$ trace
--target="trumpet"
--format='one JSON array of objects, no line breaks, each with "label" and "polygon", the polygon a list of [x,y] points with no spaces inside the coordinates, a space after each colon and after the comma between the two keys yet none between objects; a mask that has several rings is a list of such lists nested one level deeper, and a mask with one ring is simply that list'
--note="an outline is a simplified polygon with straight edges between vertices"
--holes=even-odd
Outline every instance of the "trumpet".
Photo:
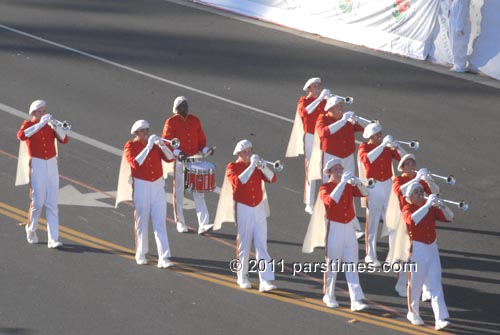
[{"label": "trumpet", "polygon": [[65,120],[66,121],[60,121],[56,119],[52,118],[49,122],[55,127],[60,127],[64,130],[66,131],[70,131],[71,129],[71,124],[70,122]]},{"label": "trumpet", "polygon": [[375,187],[376,181],[374,178],[364,179],[363,179],[356,177],[353,176],[347,181],[349,184],[354,185],[358,183],[359,182],[363,184],[368,188],[371,189]]},{"label": "trumpet", "polygon": [[178,138],[174,138],[171,140],[160,138],[161,141],[168,143],[172,146],[173,149],[175,149],[179,148],[180,144],[180,140]]},{"label": "trumpet", "polygon": [[335,94],[331,93],[324,98],[327,99],[334,97],[337,97],[344,100],[344,102],[348,105],[352,105],[354,100],[354,98],[350,96],[343,97]]},{"label": "trumpet", "polygon": [[[452,186],[455,185],[456,181],[455,177],[452,175],[451,174],[447,176],[443,176],[436,174],[432,173],[429,171],[425,174],[428,176],[432,176],[441,179],[446,180],[447,183]],[[416,172],[419,172],[415,170],[413,170]]]},{"label": "trumpet", "polygon": [[379,120],[371,120],[360,116],[355,114],[353,117],[355,120],[356,118],[364,122],[369,124],[370,123],[379,123]]},{"label": "trumpet", "polygon": [[277,160],[273,162],[267,161],[263,159],[260,159],[258,166],[263,167],[267,164],[271,165],[275,171],[280,172],[284,169],[284,167],[282,163],[278,160]]},{"label": "trumpet", "polygon": [[[436,199],[437,205],[438,205],[443,202],[455,205],[461,210],[463,211],[467,211],[469,206],[467,202],[464,200],[458,202],[445,199],[437,198]],[[423,197],[426,199],[429,197]]]},{"label": "trumpet", "polygon": [[413,140],[409,142],[402,141],[396,140],[395,142],[402,144],[404,144],[408,145],[411,149],[418,150],[419,148],[419,142],[417,140]]}]

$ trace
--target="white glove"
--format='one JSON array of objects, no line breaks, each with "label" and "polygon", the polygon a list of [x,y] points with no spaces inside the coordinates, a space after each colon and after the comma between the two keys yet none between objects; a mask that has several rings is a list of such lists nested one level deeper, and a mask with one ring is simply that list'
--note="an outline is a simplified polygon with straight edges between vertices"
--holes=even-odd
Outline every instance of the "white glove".
[{"label": "white glove", "polygon": [[422,168],[418,170],[416,175],[416,179],[423,179],[424,176],[428,175],[429,172],[428,171],[426,168]]},{"label": "white glove", "polygon": [[52,118],[53,117],[49,114],[46,114],[41,117],[40,122],[39,122],[28,128],[24,130],[24,132],[25,136],[29,138],[32,136],[45,126]]},{"label": "white glove", "polygon": [[429,195],[425,204],[425,206],[430,207],[430,206],[434,206],[436,205],[438,201],[437,200],[437,196],[436,194],[433,194]]},{"label": "white glove", "polygon": [[170,149],[166,146],[164,141],[162,141],[159,139],[158,138],[155,142],[155,143],[162,151],[168,160],[172,160],[175,158],[174,155]]},{"label": "white glove", "polygon": [[387,135],[383,138],[382,143],[385,147],[386,146],[393,142],[394,141],[392,136],[391,135]]},{"label": "white glove", "polygon": [[327,98],[331,93],[329,89],[323,89],[320,94],[320,96],[323,100],[326,96]]},{"label": "white glove", "polygon": [[348,171],[344,171],[341,178],[341,183],[346,183],[352,178],[353,178],[352,172]]},{"label": "white glove", "polygon": [[52,118],[52,115],[50,114],[46,114],[42,116],[40,121],[39,123],[44,125],[48,123]]},{"label": "white glove", "polygon": [[274,172],[266,165],[265,165],[261,168],[259,167],[266,178],[270,181],[272,180],[274,176]]},{"label": "white glove", "polygon": [[57,137],[63,142],[67,135],[67,132],[60,126],[54,126],[53,128],[55,132]]},{"label": "white glove", "polygon": [[154,144],[159,140],[158,136],[154,134],[153,134],[149,136],[147,145],[146,146],[147,149],[150,150],[152,149]]},{"label": "white glove", "polygon": [[251,157],[250,162],[250,166],[252,166],[254,168],[258,166],[260,161],[260,157],[258,155],[254,154]]},{"label": "white glove", "polygon": [[354,112],[350,111],[346,112],[345,112],[342,117],[342,120],[347,121],[349,121],[349,119],[352,119],[354,115]]}]

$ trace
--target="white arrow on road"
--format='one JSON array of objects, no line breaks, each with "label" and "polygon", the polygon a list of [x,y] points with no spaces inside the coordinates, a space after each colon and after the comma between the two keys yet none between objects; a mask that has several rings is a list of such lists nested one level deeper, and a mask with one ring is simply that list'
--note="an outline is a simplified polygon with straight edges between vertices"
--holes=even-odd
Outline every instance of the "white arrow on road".
[{"label": "white arrow on road", "polygon": [[[78,191],[73,185],[67,185],[59,189],[58,198],[58,205],[67,205],[80,206],[95,207],[114,208],[114,206],[98,200],[100,199],[109,199],[109,196],[105,194],[115,195],[116,191],[85,193]],[[183,206],[185,210],[195,209],[194,201],[190,200],[185,197]],[[166,198],[168,203],[173,204],[173,195],[170,193],[166,193]]]}]

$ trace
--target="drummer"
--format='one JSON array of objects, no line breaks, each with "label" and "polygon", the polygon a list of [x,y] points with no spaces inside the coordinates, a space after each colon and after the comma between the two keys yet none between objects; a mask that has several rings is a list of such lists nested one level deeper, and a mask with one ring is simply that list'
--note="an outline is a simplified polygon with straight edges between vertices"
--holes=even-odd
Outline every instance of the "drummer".
[{"label": "drummer", "polygon": [[[188,233],[188,227],[185,222],[183,211],[184,191],[184,172],[187,158],[201,152],[205,156],[213,155],[215,148],[210,148],[206,146],[206,137],[202,127],[200,119],[193,114],[189,114],[187,98],[183,96],[179,96],[174,101],[172,111],[174,115],[168,118],[165,123],[162,135],[162,138],[170,140],[176,138],[180,140],[180,146],[172,151],[176,157],[174,163],[174,175],[173,198],[174,217],[177,225],[177,231],[181,233]],[[209,224],[210,218],[203,193],[193,191],[193,196],[199,225],[198,234],[202,234],[210,230],[214,224]]]}]

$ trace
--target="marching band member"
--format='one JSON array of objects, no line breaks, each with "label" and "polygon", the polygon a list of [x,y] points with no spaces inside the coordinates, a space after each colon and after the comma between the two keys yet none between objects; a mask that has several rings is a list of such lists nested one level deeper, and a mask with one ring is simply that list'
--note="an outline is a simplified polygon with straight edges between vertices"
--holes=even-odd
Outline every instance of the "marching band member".
[{"label": "marching band member", "polygon": [[424,197],[424,190],[419,182],[413,182],[407,188],[405,194],[407,203],[402,210],[402,215],[406,225],[411,242],[411,261],[415,263],[418,271],[410,272],[408,291],[408,312],[407,317],[410,322],[415,325],[423,325],[424,323],[419,314],[419,300],[422,290],[423,282],[427,285],[429,289],[431,297],[431,303],[435,318],[435,329],[439,330],[449,326],[449,321],[446,320],[449,316],[445,302],[441,279],[441,266],[438,247],[436,240],[436,221],[449,222],[453,221],[453,212],[434,194],[429,195],[426,201]]},{"label": "marching band member", "polygon": [[[344,112],[344,107],[345,103],[343,98],[337,96],[333,96],[327,100],[325,107],[326,113],[319,116],[317,120],[315,128],[320,140],[320,148],[323,158],[321,162],[322,168],[330,160],[334,158],[339,158],[347,171],[355,172],[354,156],[355,148],[355,133],[363,131],[364,127],[355,116],[353,112]],[[356,219],[355,226],[357,239],[364,235],[361,229],[358,221]],[[327,176],[323,174],[323,182],[329,180]],[[312,149],[317,151],[317,148]]]},{"label": "marching band member", "polygon": [[368,202],[366,212],[366,225],[365,230],[366,252],[365,263],[372,263],[376,266],[380,266],[379,260],[377,259],[376,248],[379,221],[384,218],[392,188],[392,182],[393,170],[392,159],[399,161],[404,152],[393,139],[389,134],[382,139],[382,126],[378,123],[370,123],[364,128],[363,137],[369,141],[360,144],[358,151],[358,160],[360,171],[360,177],[368,179],[372,178],[376,180],[374,187],[368,190]]},{"label": "marching band member", "polygon": [[[330,179],[320,187],[317,203],[310,221],[303,248],[303,252],[312,252],[315,247],[324,245],[326,250],[326,259],[328,266],[328,270],[325,274],[324,281],[324,293],[323,302],[330,308],[337,308],[338,304],[335,298],[335,285],[338,272],[343,270],[338,267],[345,263],[357,265],[358,261],[358,245],[355,233],[354,221],[356,220],[353,203],[353,197],[359,197],[366,196],[368,191],[358,178],[354,177],[350,171],[345,171],[341,159],[335,158],[328,161],[325,165],[323,172]],[[348,283],[352,311],[360,311],[368,307],[363,303],[364,295],[359,280],[357,269],[350,268],[345,270],[345,276]]]},{"label": "marching band member", "polygon": [[148,236],[149,220],[151,215],[158,254],[157,268],[168,268],[174,264],[169,260],[170,250],[166,227],[166,216],[167,212],[162,165],[161,160],[172,162],[175,156],[156,135],[150,135],[148,122],[144,120],[138,120],[132,125],[131,132],[135,137],[125,143],[123,154],[131,169],[134,207],[136,251],[135,258],[137,264],[144,265],[148,263],[146,256],[148,252]]},{"label": "marching band member", "polygon": [[[162,134],[162,138],[170,140],[177,137],[180,141],[180,147],[172,150],[177,159],[174,162],[174,188],[173,192],[174,206],[174,215],[178,232],[183,233],[187,232],[188,228],[185,222],[183,210],[184,194],[184,171],[187,158],[201,151],[205,155],[213,155],[214,149],[206,146],[206,137],[199,118],[192,114],[188,114],[188,104],[187,99],[183,96],[179,96],[174,100],[173,107],[173,115],[166,120]],[[214,224],[209,224],[210,218],[203,193],[193,191],[193,196],[199,225],[198,234],[203,234],[212,228]]]},{"label": "marching band member", "polygon": [[[251,283],[248,278],[248,273],[251,247],[253,241],[256,251],[256,258],[259,263],[259,278],[260,282],[259,291],[264,292],[275,290],[276,286],[271,282],[276,278],[269,263],[271,258],[267,250],[267,219],[269,211],[264,183],[276,183],[276,175],[266,164],[262,163],[258,155],[253,154],[253,146],[249,140],[241,140],[236,144],[233,154],[237,156],[237,161],[227,164],[225,179],[222,187],[216,216],[214,229],[220,229],[222,222],[236,222],[238,234],[237,239],[237,254],[240,266],[237,270],[237,283],[241,288],[248,289],[252,287]],[[260,266],[263,261],[263,270]]]},{"label": "marching band member", "polygon": [[315,193],[315,181],[310,179],[308,175],[308,168],[311,156],[316,122],[319,115],[324,113],[326,101],[325,99],[331,92],[327,89],[322,89],[321,78],[309,78],[302,89],[306,92],[306,96],[301,96],[297,104],[297,110],[293,128],[287,150],[286,157],[295,157],[300,154],[304,154],[305,177],[304,194],[305,211],[311,214],[313,209]]},{"label": "marching band member", "polygon": [[[322,166],[325,166],[326,162],[334,158],[339,158],[347,171],[355,172],[354,156],[355,148],[355,133],[364,131],[364,127],[355,116],[353,112],[344,112],[344,99],[337,96],[333,96],[327,100],[325,108],[326,113],[319,116],[317,120],[315,129],[319,136],[323,157]],[[326,182],[329,178],[325,175],[323,182]]]},{"label": "marching band member", "polygon": [[[416,157],[412,154],[406,154],[400,160],[397,168],[402,174],[393,178],[393,185],[384,222],[388,229],[389,245],[389,250],[387,258],[387,262],[391,263],[399,261],[408,261],[410,243],[406,227],[401,215],[401,210],[406,203],[405,194],[407,187],[414,182],[419,182],[427,195],[439,193],[439,187],[433,180],[426,169],[422,169],[416,170]],[[405,272],[399,272],[398,279],[395,289],[401,297],[407,297],[407,289],[408,277]],[[429,292],[424,284],[422,295],[422,301],[426,301],[430,299]]]},{"label": "marching band member", "polygon": [[29,154],[29,177],[31,189],[31,199],[28,222],[25,227],[28,243],[33,244],[38,243],[38,238],[36,233],[38,225],[38,220],[45,205],[46,208],[47,223],[48,233],[48,248],[58,248],[63,245],[59,240],[58,198],[59,182],[59,176],[57,160],[57,152],[55,140],[63,144],[68,143],[69,138],[60,124],[51,122],[53,116],[47,113],[47,108],[45,100],[36,100],[30,105],[29,112],[32,120],[25,120],[21,126],[17,134],[17,138],[21,141],[25,141]]}]

